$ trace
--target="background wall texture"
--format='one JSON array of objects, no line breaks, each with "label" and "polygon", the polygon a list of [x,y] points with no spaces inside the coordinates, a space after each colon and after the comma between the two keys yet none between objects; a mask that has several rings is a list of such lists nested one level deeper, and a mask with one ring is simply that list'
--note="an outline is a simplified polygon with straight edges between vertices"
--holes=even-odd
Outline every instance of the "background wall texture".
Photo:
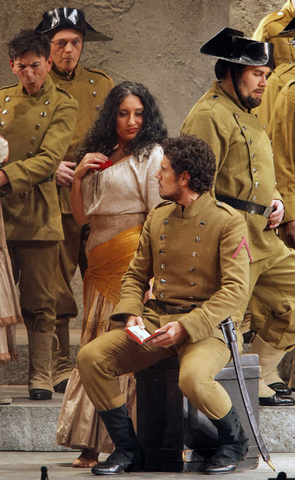
[{"label": "background wall texture", "polygon": [[184,119],[193,105],[207,89],[214,79],[214,60],[199,53],[200,46],[215,33],[227,26],[243,30],[246,36],[251,36],[262,17],[283,5],[284,1],[251,0],[243,1],[225,0],[219,1],[207,0],[85,0],[59,1],[38,0],[2,0],[1,5],[0,30],[0,87],[17,82],[9,66],[6,44],[20,28],[35,28],[41,20],[43,11],[63,6],[83,8],[87,21],[96,29],[112,37],[114,41],[105,43],[95,42],[86,43],[80,63],[93,67],[100,68],[113,77],[115,84],[127,79],[144,83],[156,97],[161,108],[170,135],[177,135]]},{"label": "background wall texture", "polygon": [[[95,29],[112,37],[114,41],[103,43],[86,43],[80,61],[89,67],[100,68],[111,76],[116,84],[124,80],[143,82],[156,97],[161,108],[170,136],[178,135],[181,125],[191,108],[211,84],[214,79],[214,60],[199,53],[199,47],[213,35],[226,26],[242,30],[250,38],[260,21],[266,14],[283,6],[284,1],[251,0],[243,1],[225,0],[219,1],[205,0],[75,0],[62,2],[53,0],[2,0],[0,22],[0,87],[17,82],[9,65],[6,43],[22,28],[35,28],[40,22],[44,11],[63,6],[80,8],[84,10],[87,20]],[[81,279],[78,269],[73,284],[79,310],[79,316],[71,321],[72,329],[81,326],[83,308]]]}]

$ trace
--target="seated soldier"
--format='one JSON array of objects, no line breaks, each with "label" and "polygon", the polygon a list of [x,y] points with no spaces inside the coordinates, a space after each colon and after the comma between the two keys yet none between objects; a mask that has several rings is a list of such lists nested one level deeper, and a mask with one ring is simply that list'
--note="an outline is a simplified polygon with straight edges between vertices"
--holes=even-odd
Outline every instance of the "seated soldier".
[{"label": "seated soldier", "polygon": [[[248,292],[248,268],[249,260],[246,245],[246,225],[242,215],[229,206],[213,199],[209,192],[213,184],[215,172],[215,158],[208,144],[194,136],[183,136],[173,139],[167,139],[163,144],[164,155],[160,169],[156,175],[161,197],[167,201],[152,209],[143,228],[138,249],[122,281],[121,298],[111,317],[114,329],[83,347],[78,356],[78,367],[85,390],[99,413],[115,445],[115,450],[106,461],[92,468],[92,473],[99,475],[120,473],[124,471],[141,471],[143,464],[144,456],[122,398],[115,376],[144,369],[160,360],[174,355],[178,356],[180,366],[179,387],[192,404],[207,416],[217,428],[219,436],[219,446],[214,456],[205,467],[205,474],[230,473],[247,454],[248,442],[236,410],[227,392],[214,378],[219,371],[227,365],[231,356],[219,327],[219,323],[231,315],[236,322],[241,322],[240,306]],[[128,336],[124,328],[137,325],[151,333],[158,332],[163,333],[144,345],[139,344]],[[144,306],[143,299],[153,277],[155,299],[150,299]],[[240,345],[242,336],[238,333]]]}]

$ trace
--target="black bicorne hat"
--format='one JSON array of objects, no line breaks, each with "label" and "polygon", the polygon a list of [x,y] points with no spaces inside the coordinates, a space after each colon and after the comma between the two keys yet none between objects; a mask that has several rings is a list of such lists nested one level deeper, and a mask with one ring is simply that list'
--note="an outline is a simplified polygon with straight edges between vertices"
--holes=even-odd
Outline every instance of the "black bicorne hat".
[{"label": "black bicorne hat", "polygon": [[273,53],[274,45],[270,43],[256,41],[245,37],[243,32],[229,28],[224,28],[201,47],[199,52],[208,55],[234,63],[249,66],[267,66],[273,69]]},{"label": "black bicorne hat", "polygon": [[83,32],[85,36],[85,41],[109,41],[113,39],[97,31],[86,22],[85,16],[83,11],[79,9],[73,8],[62,7],[60,8],[53,9],[44,13],[41,23],[37,26],[36,30],[41,32],[46,33],[53,31],[58,28],[68,28],[75,29],[79,30]]}]

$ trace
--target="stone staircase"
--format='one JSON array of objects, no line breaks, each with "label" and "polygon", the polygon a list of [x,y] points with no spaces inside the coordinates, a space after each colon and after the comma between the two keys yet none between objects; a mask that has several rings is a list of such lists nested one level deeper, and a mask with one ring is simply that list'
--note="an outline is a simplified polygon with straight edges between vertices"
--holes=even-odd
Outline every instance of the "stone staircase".
[{"label": "stone staircase", "polygon": [[[27,387],[28,355],[27,336],[25,326],[17,329],[17,341],[20,354],[18,362],[10,362],[7,366],[0,365],[0,392],[12,397],[13,401],[11,405],[5,406],[0,406],[0,450],[5,451],[64,451],[69,450],[55,444],[55,434],[56,426],[62,401],[62,395],[54,392],[52,400],[36,402],[29,400]],[[269,452],[295,452],[295,407],[259,407],[260,429]],[[70,332],[71,342],[71,356],[74,364],[79,349],[81,324],[81,312],[77,319],[73,320]],[[280,374],[285,378],[290,367],[291,357],[289,353],[280,367]],[[82,287],[79,277],[74,285],[78,299],[79,311],[82,312],[82,302],[81,297]]]},{"label": "stone staircase", "polygon": [[[0,365],[0,389],[1,393],[12,397],[12,405],[0,406],[0,450],[5,451],[67,451],[68,449],[58,446],[55,442],[55,438],[56,426],[62,401],[63,395],[54,392],[52,400],[36,402],[30,400],[28,396],[28,342],[26,329],[24,325],[17,326],[17,344],[20,358],[16,361],[12,361],[5,365]],[[75,319],[71,319],[70,326],[71,359],[74,365],[80,346],[80,339],[83,309],[82,290],[82,280],[79,272],[77,271],[72,284],[79,311],[78,315]]]}]

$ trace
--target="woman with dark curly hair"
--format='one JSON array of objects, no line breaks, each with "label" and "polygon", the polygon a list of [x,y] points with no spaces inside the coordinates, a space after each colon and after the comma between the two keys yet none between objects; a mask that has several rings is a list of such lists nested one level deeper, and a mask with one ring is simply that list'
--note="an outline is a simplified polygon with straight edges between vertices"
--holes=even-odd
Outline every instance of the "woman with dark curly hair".
[{"label": "woman with dark curly hair", "polygon": [[[161,201],[155,176],[160,166],[163,154],[160,144],[167,134],[160,112],[153,97],[142,84],[125,81],[113,88],[106,98],[99,117],[87,135],[78,157],[78,163],[73,180],[71,200],[72,211],[78,224],[90,223],[91,229],[86,249],[89,267],[84,277],[84,315],[81,340],[82,346],[109,330],[109,319],[114,307],[118,303],[122,277],[127,269],[137,247],[142,226],[150,209]],[[97,465],[99,451],[112,452],[112,443],[106,434],[104,424],[99,422],[97,413],[83,389],[77,369],[75,367],[69,380],[60,414],[57,431],[57,441],[60,445],[82,450],[81,456],[74,461],[73,467],[92,467]],[[121,388],[125,393],[130,415],[135,418],[136,410],[135,381],[133,375],[126,375],[118,380]]]}]

